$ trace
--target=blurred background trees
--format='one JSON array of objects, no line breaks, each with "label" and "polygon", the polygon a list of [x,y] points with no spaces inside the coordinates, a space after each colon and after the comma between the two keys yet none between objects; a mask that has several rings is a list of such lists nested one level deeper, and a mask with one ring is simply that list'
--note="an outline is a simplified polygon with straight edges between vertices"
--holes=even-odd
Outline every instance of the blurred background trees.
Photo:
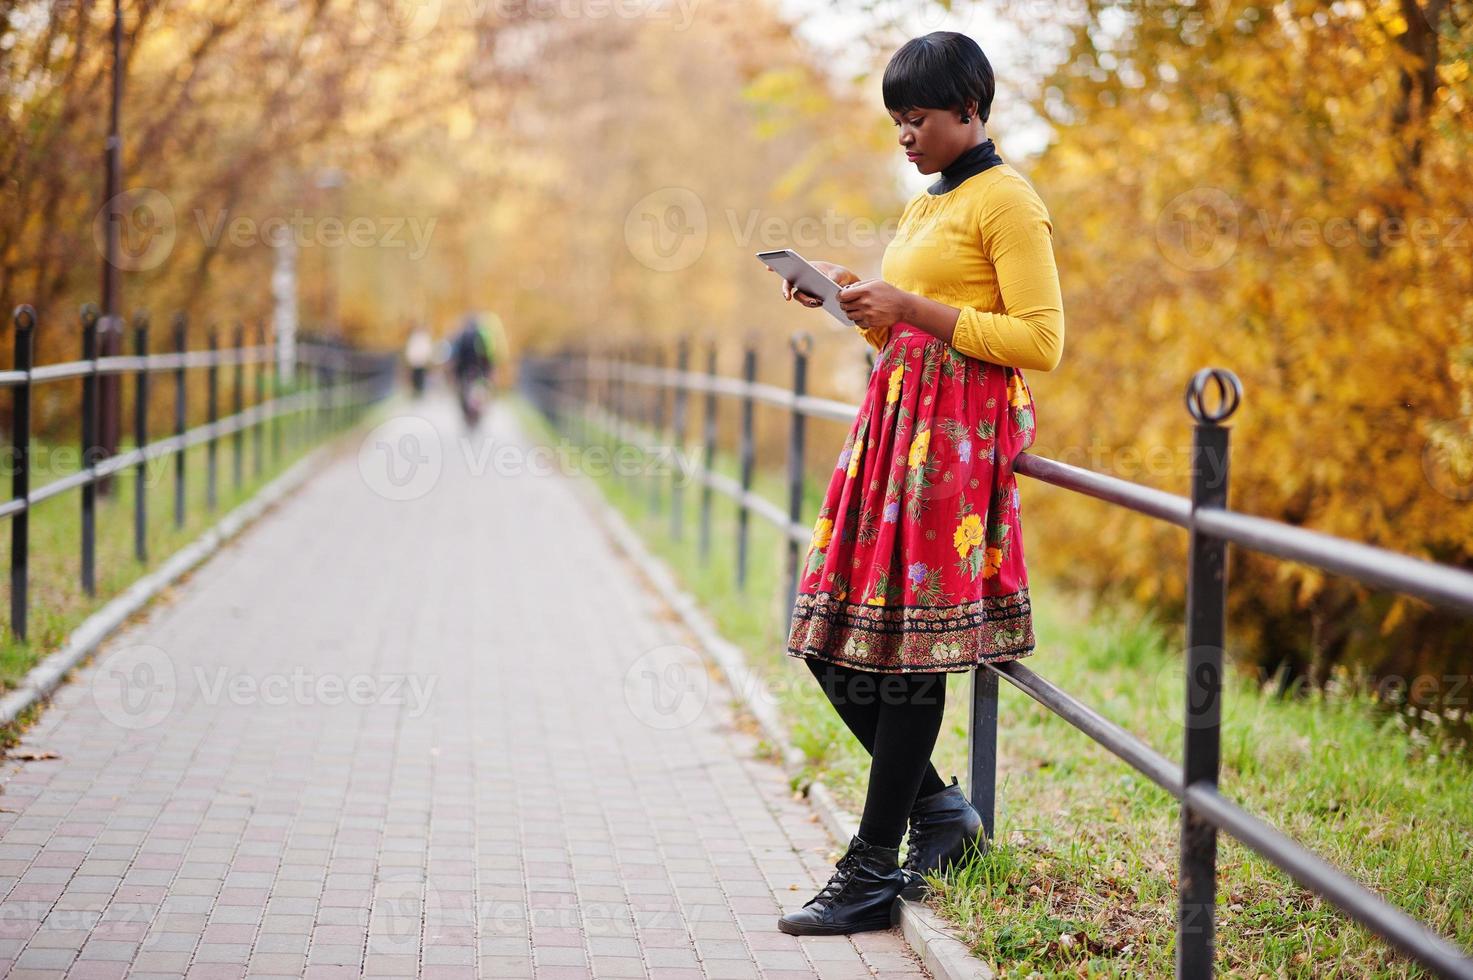
[{"label": "blurred background trees", "polygon": [[[1230,507],[1467,568],[1473,556],[1473,202],[1467,179],[1473,123],[1469,69],[1473,32],[1469,4],[1430,2],[1254,4],[1224,0],[1210,4],[1142,3],[1096,5],[1071,29],[1067,55],[1041,82],[1033,103],[1055,134],[1031,175],[1055,212],[1070,331],[1065,369],[1039,383],[1039,451],[1182,493],[1188,492],[1189,423],[1180,397],[1184,379],[1203,364],[1228,366],[1242,378],[1246,401],[1235,417]],[[1378,674],[1468,675],[1469,625],[1428,611],[1419,601],[1376,594],[1296,565],[1234,552],[1230,594],[1241,654],[1264,667],[1322,682],[1337,663],[1364,665]],[[1102,506],[1055,499],[1035,509],[1039,559],[1077,585],[1181,609],[1185,536]]]}]

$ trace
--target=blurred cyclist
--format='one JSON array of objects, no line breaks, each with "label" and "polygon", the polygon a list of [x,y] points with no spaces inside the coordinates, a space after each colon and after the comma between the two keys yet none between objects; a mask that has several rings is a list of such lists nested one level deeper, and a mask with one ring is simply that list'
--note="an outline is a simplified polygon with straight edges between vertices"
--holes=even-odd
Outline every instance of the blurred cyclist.
[{"label": "blurred cyclist", "polygon": [[450,363],[461,408],[467,424],[473,427],[479,419],[482,408],[488,394],[487,388],[494,368],[494,358],[489,333],[476,316],[470,314],[465,320],[461,328],[451,340]]}]

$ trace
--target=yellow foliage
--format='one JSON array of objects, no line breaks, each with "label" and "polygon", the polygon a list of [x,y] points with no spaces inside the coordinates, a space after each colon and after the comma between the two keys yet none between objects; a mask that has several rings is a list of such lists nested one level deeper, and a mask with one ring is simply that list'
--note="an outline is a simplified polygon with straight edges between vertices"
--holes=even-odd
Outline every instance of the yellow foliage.
[{"label": "yellow foliage", "polygon": [[[1244,399],[1233,419],[1230,507],[1400,551],[1473,568],[1473,443],[1466,421],[1473,413],[1473,234],[1466,208],[1470,129],[1446,89],[1467,79],[1473,20],[1407,23],[1394,0],[1355,5],[1307,5],[1290,18],[1238,0],[1225,0],[1210,30],[1189,39],[1173,26],[1176,6],[1130,5],[1140,23],[1110,41],[1116,63],[1177,66],[1134,87],[1093,64],[1092,24],[1077,25],[1071,56],[1043,82],[1072,109],[1029,174],[1057,217],[1056,246],[1071,330],[1061,369],[1029,380],[1040,410],[1036,453],[1063,457],[1083,446],[1109,446],[1103,468],[1128,478],[1187,495],[1191,425],[1180,394],[1190,374],[1206,365],[1229,368],[1243,381]],[[1239,558],[1229,583],[1234,619],[1255,655],[1300,657],[1310,639],[1304,609],[1347,626],[1343,655],[1385,656],[1385,633],[1431,660],[1452,657],[1456,645],[1416,606],[1361,603],[1349,583],[1302,566]],[[1030,560],[1070,582],[1151,600],[1177,593],[1186,570],[1179,551],[1139,518],[1103,535],[1098,509],[1050,496],[1032,509]],[[1440,67],[1421,119],[1419,44],[1436,47]],[[1168,466],[1125,465],[1154,453],[1176,462]]]}]

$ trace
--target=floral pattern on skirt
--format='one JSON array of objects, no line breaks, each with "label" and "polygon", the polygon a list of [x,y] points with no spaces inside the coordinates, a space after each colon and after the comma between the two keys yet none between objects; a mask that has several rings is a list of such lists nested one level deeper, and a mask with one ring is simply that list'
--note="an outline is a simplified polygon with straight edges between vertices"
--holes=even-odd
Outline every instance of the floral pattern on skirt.
[{"label": "floral pattern on skirt", "polygon": [[823,659],[875,672],[958,671],[1030,655],[1035,644],[1021,534],[1019,494],[1012,462],[1033,443],[1036,429],[1031,393],[1020,369],[971,358],[911,324],[896,323],[880,355],[824,496],[799,582],[787,646],[788,655]]}]

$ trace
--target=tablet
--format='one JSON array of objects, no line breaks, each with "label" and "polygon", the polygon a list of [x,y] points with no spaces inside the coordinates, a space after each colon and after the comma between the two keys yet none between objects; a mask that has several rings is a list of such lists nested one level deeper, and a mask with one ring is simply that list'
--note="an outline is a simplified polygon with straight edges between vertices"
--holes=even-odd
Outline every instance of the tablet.
[{"label": "tablet", "polygon": [[756,253],[756,257],[800,290],[823,300],[822,307],[847,328],[856,327],[845,313],[837,298],[838,291],[842,287],[804,259],[791,249],[780,249]]}]

